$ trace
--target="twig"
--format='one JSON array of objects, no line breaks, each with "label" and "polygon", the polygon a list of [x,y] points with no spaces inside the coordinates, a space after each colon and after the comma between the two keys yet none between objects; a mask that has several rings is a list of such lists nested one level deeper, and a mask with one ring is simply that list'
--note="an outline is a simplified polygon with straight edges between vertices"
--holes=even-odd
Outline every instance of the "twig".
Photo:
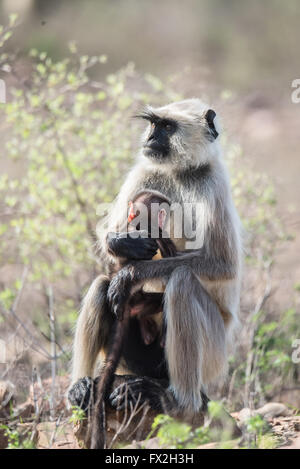
[{"label": "twig", "polygon": [[13,311],[16,312],[22,295],[23,293],[27,278],[28,274],[28,268],[26,265],[23,270],[22,276],[21,279],[21,285],[17,295],[13,303],[12,308]]},{"label": "twig", "polygon": [[49,447],[50,448],[51,448],[55,440],[56,435],[58,427],[59,427],[62,417],[64,413],[64,411],[61,411],[55,423],[55,427],[51,436]]},{"label": "twig", "polygon": [[96,241],[95,231],[94,230],[88,214],[88,210],[86,204],[83,199],[82,199],[78,189],[78,183],[76,179],[73,174],[68,158],[62,146],[59,142],[59,137],[57,134],[57,147],[61,154],[64,162],[65,168],[67,171],[71,180],[71,181],[76,199],[77,202],[80,207],[84,213],[86,218],[86,225],[87,231],[92,240]]},{"label": "twig", "polygon": [[32,384],[33,394],[33,398],[35,413],[37,415],[39,414],[39,410],[38,401],[35,390],[35,379],[37,376],[36,368],[34,367],[32,371]]},{"label": "twig", "polygon": [[[150,409],[150,406],[148,405],[143,405],[147,403],[145,402],[141,407],[140,409],[144,408],[143,414],[140,420],[137,424],[135,428],[133,430],[128,436],[128,438],[129,442],[135,433],[136,435],[136,440],[140,440],[140,435],[142,431],[144,422],[148,413]],[[139,433],[138,435],[138,431],[140,429]]]},{"label": "twig", "polygon": [[[65,355],[69,360],[71,357],[71,353],[66,351],[57,340],[55,342],[57,346],[61,351],[61,354],[56,354],[57,358],[62,355]],[[40,331],[41,335],[49,342],[51,343],[51,338],[46,334],[42,331]]]},{"label": "twig", "polygon": [[[112,448],[113,444],[116,440],[118,436],[125,432],[131,423],[134,417],[138,415],[146,406],[147,408],[147,402],[145,402],[139,407],[140,400],[141,398],[141,394],[139,394],[139,395],[136,402],[134,406],[131,405],[131,411],[128,420],[127,419],[127,404],[128,388],[126,385],[125,404],[125,414],[123,420],[121,424],[117,430],[113,438],[110,443],[110,448]],[[131,436],[133,432],[131,432],[130,436]],[[138,428],[139,424],[138,426],[135,428]]]},{"label": "twig", "polygon": [[253,319],[261,310],[266,301],[269,297],[271,293],[271,285],[269,271],[269,266],[267,271],[268,277],[263,295],[259,298],[253,311],[251,315],[250,319],[253,323],[250,333],[247,361],[245,377],[244,402],[244,407],[250,407],[250,392],[252,380],[251,378],[252,372],[252,367],[255,351],[253,348],[256,333],[257,329],[257,324],[253,322]]},{"label": "twig", "polygon": [[55,389],[56,381],[57,359],[56,355],[55,324],[55,317],[53,301],[53,291],[52,286],[49,286],[48,291],[49,312],[50,326],[51,351],[51,374],[52,380],[51,389],[50,412],[50,417],[53,421],[55,417]]},{"label": "twig", "polygon": [[233,372],[230,382],[227,397],[227,404],[230,405],[230,401],[231,403],[234,388],[235,380],[238,369],[237,367]]},{"label": "twig", "polygon": [[254,361],[253,369],[254,379],[254,383],[255,395],[260,397],[259,398],[259,407],[263,406],[266,403],[263,392],[262,393],[262,388],[260,380],[260,371],[258,363],[260,357],[261,356],[259,355],[264,353],[264,349],[260,350],[262,351],[257,350]]},{"label": "twig", "polygon": [[[23,271],[21,282],[21,286],[16,297],[12,306],[8,311],[2,301],[0,299],[0,310],[2,315],[6,317],[11,316],[13,317],[25,332],[27,336],[31,339],[32,343],[29,346],[36,351],[48,359],[52,357],[48,352],[37,340],[17,314],[17,308],[19,304],[25,285],[28,273],[28,270],[26,266]],[[23,336],[24,343],[26,343],[26,341]]]}]

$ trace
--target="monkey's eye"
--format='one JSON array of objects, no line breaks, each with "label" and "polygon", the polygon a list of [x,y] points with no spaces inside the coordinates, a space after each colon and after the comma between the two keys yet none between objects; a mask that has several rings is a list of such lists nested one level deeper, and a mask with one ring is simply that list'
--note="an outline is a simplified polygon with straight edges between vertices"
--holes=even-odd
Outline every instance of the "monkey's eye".
[{"label": "monkey's eye", "polygon": [[168,122],[165,122],[163,125],[164,129],[168,132],[170,132],[173,130],[173,126],[172,123]]}]

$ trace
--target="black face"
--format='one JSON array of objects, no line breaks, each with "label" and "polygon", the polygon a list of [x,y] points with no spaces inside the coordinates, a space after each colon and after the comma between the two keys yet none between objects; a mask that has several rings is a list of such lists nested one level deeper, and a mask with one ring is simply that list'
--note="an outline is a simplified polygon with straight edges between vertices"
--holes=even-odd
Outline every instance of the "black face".
[{"label": "black face", "polygon": [[170,151],[170,137],[175,133],[177,129],[177,125],[175,121],[168,119],[162,119],[154,115],[149,119],[151,126],[150,132],[146,142],[144,144],[144,154],[151,158],[160,159],[164,159],[169,155]]}]

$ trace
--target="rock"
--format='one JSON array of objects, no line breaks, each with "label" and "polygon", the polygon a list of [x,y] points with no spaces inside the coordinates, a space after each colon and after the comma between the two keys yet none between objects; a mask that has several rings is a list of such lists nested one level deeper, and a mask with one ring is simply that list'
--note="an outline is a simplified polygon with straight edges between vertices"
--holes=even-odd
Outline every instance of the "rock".
[{"label": "rock", "polygon": [[244,408],[239,412],[237,414],[237,418],[241,424],[245,424],[250,418],[251,417],[254,415],[254,411],[253,411],[249,408]]},{"label": "rock", "polygon": [[276,417],[283,416],[289,416],[293,414],[283,403],[270,402],[259,408],[255,410],[250,410],[252,409],[246,408],[242,409],[237,415],[238,420],[244,425],[252,416],[259,415],[266,420],[271,420]]},{"label": "rock", "polygon": [[15,387],[11,382],[7,381],[0,381],[0,419],[4,419],[9,417],[11,412],[11,407],[14,405],[15,401]]},{"label": "rock", "polygon": [[270,402],[255,411],[255,413],[259,415],[268,420],[280,416],[287,416],[292,415],[292,412],[283,404],[282,403]]}]

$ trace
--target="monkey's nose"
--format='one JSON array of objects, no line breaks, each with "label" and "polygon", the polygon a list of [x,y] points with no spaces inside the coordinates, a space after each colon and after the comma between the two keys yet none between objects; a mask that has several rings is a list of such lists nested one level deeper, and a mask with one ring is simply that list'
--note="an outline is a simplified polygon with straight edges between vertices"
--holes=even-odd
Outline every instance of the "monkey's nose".
[{"label": "monkey's nose", "polygon": [[148,138],[148,142],[152,141],[153,139],[154,141],[155,136],[154,131]]}]

